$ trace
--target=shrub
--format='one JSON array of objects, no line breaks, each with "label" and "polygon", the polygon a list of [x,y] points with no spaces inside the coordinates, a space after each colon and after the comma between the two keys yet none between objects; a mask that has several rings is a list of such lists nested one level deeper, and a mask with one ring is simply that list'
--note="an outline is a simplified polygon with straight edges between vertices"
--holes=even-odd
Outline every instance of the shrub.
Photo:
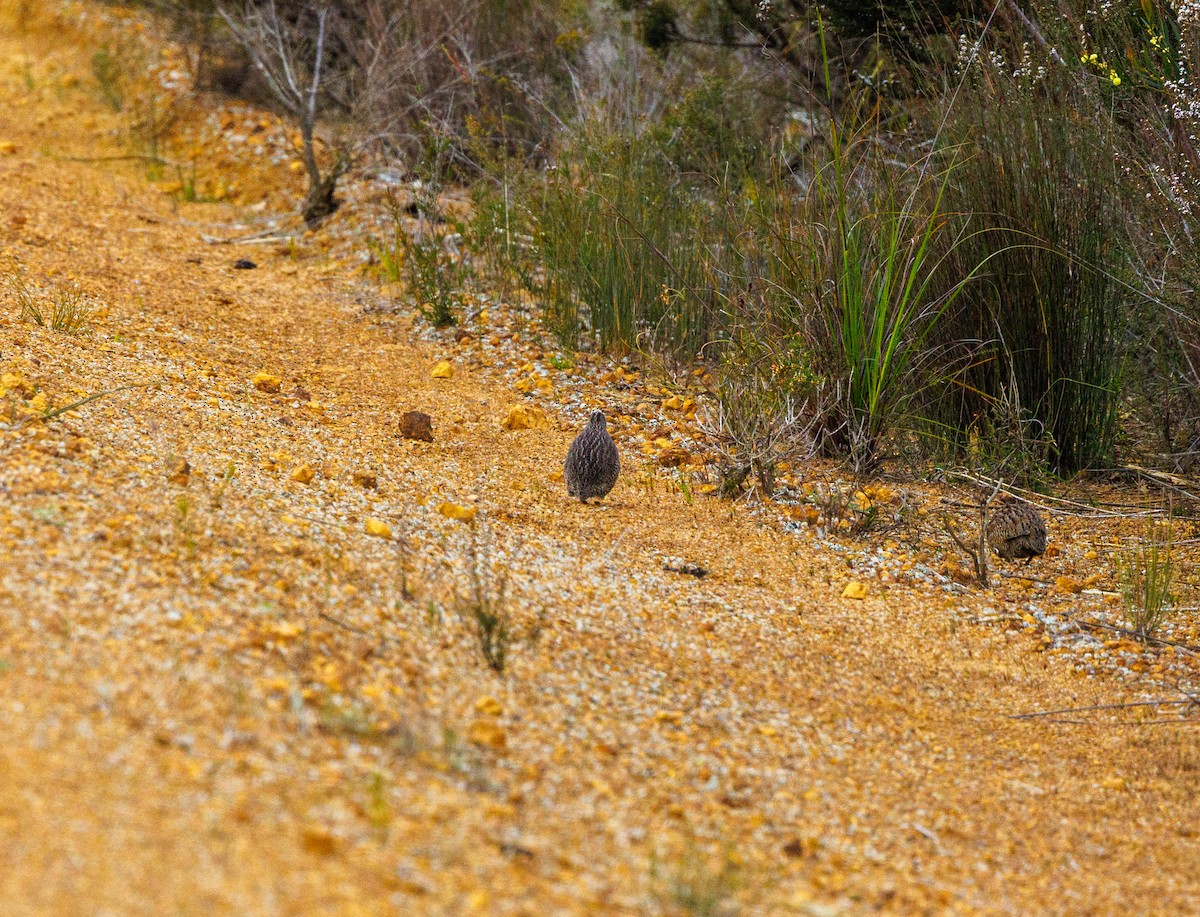
[{"label": "shrub", "polygon": [[953,171],[949,164],[939,168],[940,154],[932,153],[912,165],[884,161],[870,126],[844,137],[838,124],[830,125],[832,154],[828,163],[814,162],[807,194],[780,212],[759,211],[764,223],[761,231],[770,236],[771,283],[793,302],[792,314],[809,341],[816,371],[827,387],[823,435],[828,450],[850,456],[857,471],[871,470],[882,457],[885,441],[919,405],[923,393],[946,380],[946,352],[951,347],[937,335],[939,322],[974,274],[975,266],[963,258],[956,273],[948,270],[949,258],[964,241],[944,211],[943,197]]},{"label": "shrub", "polygon": [[965,290],[941,327],[941,343],[974,342],[975,354],[959,385],[949,392],[939,415],[950,430],[969,431],[986,418],[995,426],[997,408],[1013,397],[1051,440],[1051,465],[1058,473],[1072,473],[1108,457],[1116,430],[1127,316],[1128,253],[1122,215],[1123,177],[1112,156],[1116,127],[1066,72],[1051,70],[1044,84],[1025,89],[991,67],[961,94],[949,118],[952,140],[971,150],[948,189],[946,209],[961,214],[971,229],[949,258],[961,275],[982,264],[977,281]]},{"label": "shrub", "polygon": [[1148,526],[1143,537],[1122,551],[1118,558],[1118,571],[1127,619],[1132,629],[1143,639],[1150,638],[1174,614],[1174,599],[1172,592],[1175,571],[1173,563],[1174,533],[1169,523],[1156,521]]}]

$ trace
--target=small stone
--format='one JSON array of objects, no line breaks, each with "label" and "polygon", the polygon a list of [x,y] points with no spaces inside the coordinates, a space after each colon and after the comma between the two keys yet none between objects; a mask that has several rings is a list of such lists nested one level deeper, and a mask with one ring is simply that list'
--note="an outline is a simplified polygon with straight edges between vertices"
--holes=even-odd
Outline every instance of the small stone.
[{"label": "small stone", "polygon": [[505,749],[507,742],[506,734],[503,728],[489,720],[478,720],[470,727],[467,738],[473,744],[500,751]]},{"label": "small stone", "polygon": [[657,460],[660,466],[668,468],[676,468],[689,462],[691,457],[687,450],[679,446],[671,446],[660,453]]},{"label": "small stone", "polygon": [[365,528],[367,534],[376,537],[387,539],[392,539],[392,532],[389,526],[380,520],[372,518],[366,519]]},{"label": "small stone", "polygon": [[191,467],[186,459],[181,458],[173,465],[171,474],[168,477],[168,482],[178,486],[185,486],[190,482]]},{"label": "small stone", "polygon": [[534,405],[516,405],[509,410],[502,421],[501,425],[504,430],[509,432],[518,430],[542,428],[549,424],[545,413],[541,408]]},{"label": "small stone", "polygon": [[302,831],[302,845],[307,852],[320,856],[330,856],[336,851],[337,841],[334,835],[326,828],[322,826],[310,826],[305,827]]},{"label": "small stone", "polygon": [[233,267],[240,270],[251,270],[257,268],[257,264],[251,260],[242,258],[235,261]]},{"label": "small stone", "polygon": [[852,581],[847,584],[842,593],[842,597],[857,600],[864,600],[868,593],[867,588],[863,583],[856,581]]},{"label": "small stone", "polygon": [[356,471],[352,473],[353,483],[362,488],[374,490],[378,489],[378,484],[376,475],[372,472],[360,471]]},{"label": "small stone", "polygon": [[676,559],[664,561],[664,571],[673,572],[693,576],[698,578],[702,578],[707,575],[708,571],[706,568],[698,564],[692,563]]},{"label": "small stone", "polygon": [[493,697],[488,694],[479,698],[475,704],[475,708],[477,712],[491,716],[500,716],[503,711],[501,704]]},{"label": "small stone", "polygon": [[252,384],[257,390],[269,393],[278,393],[282,382],[281,378],[265,372],[259,372],[252,378]]},{"label": "small stone", "polygon": [[16,153],[17,149],[16,145],[14,142],[6,140],[0,140],[0,155],[11,155]]},{"label": "small stone", "polygon": [[437,511],[443,516],[463,522],[469,522],[473,521],[477,513],[476,507],[466,507],[447,501],[440,504]]},{"label": "small stone", "polygon": [[399,426],[400,435],[405,438],[427,442],[433,442],[432,420],[429,415],[418,411],[408,411],[401,416]]},{"label": "small stone", "polygon": [[294,469],[291,475],[291,479],[299,483],[306,484],[310,483],[315,476],[314,470],[307,464],[301,464]]},{"label": "small stone", "polygon": [[437,379],[448,379],[453,377],[453,367],[449,361],[444,360],[437,363],[432,370],[432,378]]}]

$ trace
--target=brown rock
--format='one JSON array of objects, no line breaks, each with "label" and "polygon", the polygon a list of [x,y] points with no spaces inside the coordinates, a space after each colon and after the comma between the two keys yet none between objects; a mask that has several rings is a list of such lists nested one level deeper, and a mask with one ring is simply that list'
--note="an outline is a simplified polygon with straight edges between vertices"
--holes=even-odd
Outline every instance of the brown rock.
[{"label": "brown rock", "polygon": [[372,472],[356,471],[352,475],[352,480],[356,485],[366,489],[378,489],[378,484],[376,475]]},{"label": "brown rock", "polygon": [[658,457],[658,464],[663,467],[674,468],[678,467],[689,462],[691,457],[689,453],[684,448],[677,446],[670,446],[662,451]]},{"label": "brown rock", "polygon": [[416,411],[409,411],[401,416],[399,424],[399,433],[405,438],[429,442],[433,442],[432,419],[428,414]]},{"label": "brown rock", "polygon": [[178,486],[185,486],[190,482],[191,467],[186,459],[181,458],[172,466],[171,473],[168,477],[168,482]]}]

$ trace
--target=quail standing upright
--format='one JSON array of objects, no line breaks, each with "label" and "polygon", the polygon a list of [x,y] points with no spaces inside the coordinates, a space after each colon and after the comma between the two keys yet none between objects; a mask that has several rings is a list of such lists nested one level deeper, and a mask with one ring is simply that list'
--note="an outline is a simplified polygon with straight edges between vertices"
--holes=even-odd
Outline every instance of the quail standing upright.
[{"label": "quail standing upright", "polygon": [[607,429],[605,415],[598,410],[592,413],[588,423],[571,444],[565,461],[564,470],[569,496],[577,497],[585,504],[590,497],[603,498],[611,491],[617,480],[620,469],[620,461],[616,446]]},{"label": "quail standing upright", "polygon": [[1026,559],[1027,564],[1036,556],[1043,554],[1046,548],[1047,538],[1045,524],[1039,512],[1029,504],[1005,500],[989,516],[987,524],[987,540],[993,551],[1001,558],[1007,560]]}]

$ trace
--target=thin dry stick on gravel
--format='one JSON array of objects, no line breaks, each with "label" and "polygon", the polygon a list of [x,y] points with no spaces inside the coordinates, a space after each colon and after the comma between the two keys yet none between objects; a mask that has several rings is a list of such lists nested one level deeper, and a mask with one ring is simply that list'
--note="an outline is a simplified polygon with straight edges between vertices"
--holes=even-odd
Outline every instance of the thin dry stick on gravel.
[{"label": "thin dry stick on gravel", "polygon": [[46,422],[54,418],[98,399],[125,391],[135,389],[161,387],[168,383],[162,382],[153,382],[121,386],[117,388],[96,393],[72,403],[36,416],[27,417],[16,423],[10,424],[0,424],[0,429],[7,430],[15,430],[29,424],[40,422]]},{"label": "thin dry stick on gravel", "polygon": [[1082,626],[1110,631],[1134,637],[1142,641],[1172,647],[1194,655],[1200,655],[1200,646],[1191,645],[1152,636],[1144,636],[1131,629],[1078,617],[1065,611],[1063,615],[1073,622]]},{"label": "thin dry stick on gravel", "polygon": [[1011,719],[1030,719],[1048,717],[1063,714],[1146,707],[1193,705],[1200,706],[1196,698],[1190,696],[1182,699],[1164,699],[1110,704],[1092,705],[1088,706],[1035,711],[1007,715]]}]

